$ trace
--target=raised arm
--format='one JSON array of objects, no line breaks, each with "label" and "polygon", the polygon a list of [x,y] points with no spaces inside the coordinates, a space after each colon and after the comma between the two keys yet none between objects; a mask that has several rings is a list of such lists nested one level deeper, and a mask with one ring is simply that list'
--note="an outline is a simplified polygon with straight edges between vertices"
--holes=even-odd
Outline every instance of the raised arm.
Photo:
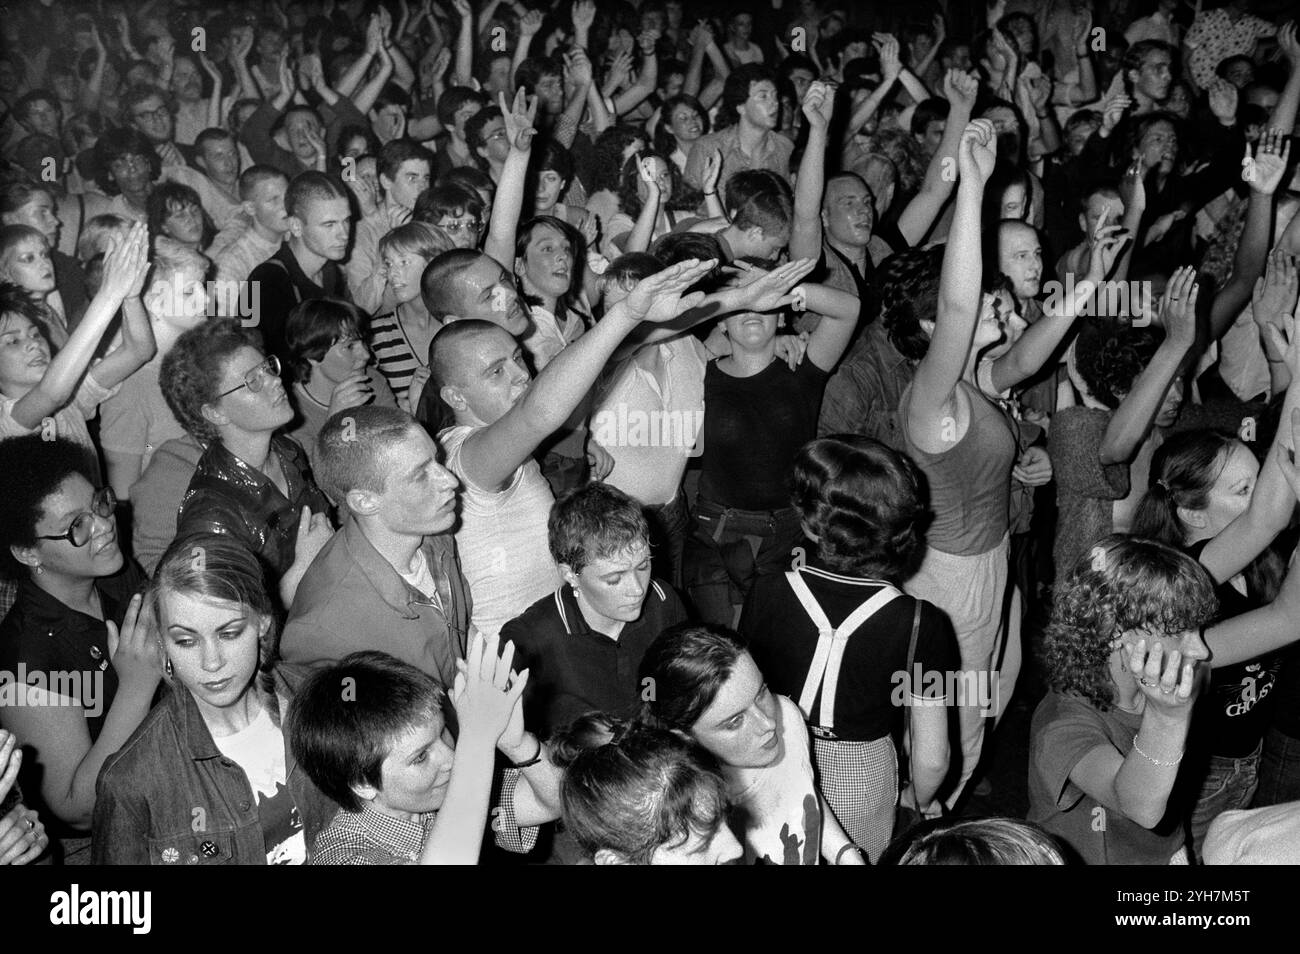
[{"label": "raised arm", "polygon": [[122,306],[122,342],[94,366],[95,379],[102,387],[111,388],[119,384],[154,357],[157,351],[156,344],[148,314],[140,298],[141,284],[147,271],[147,264],[139,270],[137,283],[128,291]]},{"label": "raised arm", "polygon": [[621,250],[625,252],[642,252],[647,250],[653,237],[653,232],[660,210],[662,196],[658,180],[653,174],[654,160],[642,159],[638,164],[639,177],[646,185],[648,193],[638,217]]},{"label": "raised arm", "polygon": [[528,671],[512,676],[513,643],[507,643],[503,654],[498,654],[498,638],[487,638],[476,632],[469,644],[466,658],[455,679],[451,699],[460,725],[447,794],[419,857],[420,865],[476,864],[487,825],[497,743],[507,725],[528,681]]},{"label": "raised arm", "polygon": [[553,133],[556,141],[567,149],[572,147],[588,102],[588,94],[594,85],[592,65],[585,51],[579,48],[563,53],[565,80],[568,84],[566,109],[556,121]]},{"label": "raised arm", "polygon": [[235,74],[238,84],[250,98],[265,98],[262,90],[249,69],[247,58],[253,44],[253,29],[246,26],[231,29],[230,44],[227,60]]},{"label": "raised arm", "polygon": [[1148,432],[1164,398],[1196,339],[1196,304],[1199,288],[1195,281],[1195,268],[1185,267],[1175,271],[1166,289],[1162,307],[1166,336],[1148,365],[1139,375],[1109,422],[1099,450],[1101,464],[1128,463]]},{"label": "raised arm", "polygon": [[614,101],[614,114],[621,116],[639,104],[654,92],[657,81],[658,63],[654,48],[660,34],[654,31],[647,31],[637,36],[643,58],[636,83],[617,96]]},{"label": "raised arm", "polygon": [[797,311],[808,310],[824,316],[808,339],[806,358],[817,367],[828,372],[833,370],[847,348],[860,315],[862,303],[856,295],[819,284],[808,284],[795,287],[793,308]]},{"label": "raised arm", "polygon": [[1186,742],[1197,687],[1193,663],[1182,661],[1177,651],[1164,655],[1158,642],[1148,651],[1143,639],[1130,648],[1127,644],[1120,651],[1126,671],[1141,680],[1139,684],[1147,702],[1132,749],[1122,756],[1109,741],[1084,755],[1070,773],[1070,780],[1101,805],[1150,830],[1164,819]]},{"label": "raised arm", "polygon": [[536,97],[529,98],[520,88],[515,94],[513,105],[508,108],[504,92],[497,94],[511,148],[504,163],[496,194],[484,251],[509,271],[513,272],[517,226],[522,208],[532,140],[536,132],[534,124],[538,102]]},{"label": "raised arm", "polygon": [[367,38],[367,48],[380,60],[380,69],[373,78],[349,97],[360,113],[365,114],[371,109],[393,72],[393,60],[384,46],[385,41],[382,20],[377,16],[372,19],[371,30]]},{"label": "raised arm", "polygon": [[[461,447],[461,461],[465,477],[478,487],[494,491],[505,486],[516,470],[546,438],[563,425],[585,397],[617,347],[640,321],[665,322],[699,303],[703,296],[699,292],[683,297],[684,291],[706,274],[715,263],[687,261],[642,280],[625,300],[612,308],[597,325],[559,353],[508,412],[497,421],[472,433]],[[451,404],[457,397],[444,387],[442,396]]]},{"label": "raised arm", "polygon": [[971,116],[978,91],[978,80],[974,75],[951,69],[944,79],[943,90],[951,106],[942,140],[928,167],[921,190],[905,207],[898,221],[898,230],[912,247],[919,246],[929,232],[952,193],[959,144],[962,133]]},{"label": "raised arm", "polygon": [[[453,81],[455,85],[470,86],[473,72],[474,36],[474,12],[468,0],[452,0],[452,4],[461,20],[457,36],[455,63]],[[485,13],[485,19],[491,16]]]},{"label": "raised arm", "polygon": [[1231,275],[1213,302],[1209,326],[1210,341],[1217,341],[1234,322],[1250,299],[1256,280],[1264,270],[1272,235],[1273,197],[1286,171],[1290,150],[1290,139],[1272,129],[1262,137],[1252,159],[1248,153],[1243,162],[1243,176],[1250,188],[1245,224],[1238,246]]},{"label": "raised arm", "polygon": [[825,183],[825,164],[829,125],[834,111],[834,91],[825,84],[815,80],[809,87],[801,108],[807,121],[808,137],[796,179],[794,214],[789,245],[790,258],[820,258],[822,241],[821,207]]},{"label": "raised arm", "polygon": [[1251,563],[1288,526],[1296,505],[1296,499],[1285,477],[1284,468],[1295,452],[1289,425],[1293,411],[1300,407],[1300,339],[1293,316],[1287,315],[1284,320],[1285,330],[1281,346],[1292,375],[1282,406],[1279,427],[1269,454],[1262,465],[1248,508],[1205,545],[1199,560],[1219,583],[1230,579]]},{"label": "raised arm", "polygon": [[[125,240],[113,242],[105,259],[104,278],[100,288],[66,344],[52,359],[41,381],[13,405],[11,415],[18,424],[29,429],[38,428],[44,419],[52,416],[71,402],[108,326],[132,289],[137,296],[147,267],[147,230],[144,223],[135,223]],[[124,358],[107,371],[116,380],[100,382],[106,387],[112,387],[126,376],[119,370],[131,362]]]},{"label": "raised arm", "polygon": [[1278,102],[1273,111],[1270,123],[1286,135],[1294,134],[1297,113],[1300,108],[1300,40],[1297,36],[1297,23],[1293,21],[1282,26],[1278,33],[1278,42],[1289,64],[1290,72]]},{"label": "raised arm", "polygon": [[902,69],[897,39],[890,35],[881,35],[873,40],[881,64],[882,80],[878,87],[855,106],[844,132],[844,143],[848,144],[865,123],[877,110],[890,93]]},{"label": "raised arm", "polygon": [[1049,299],[1042,318],[1028,329],[1008,352],[994,361],[991,368],[992,380],[995,390],[1000,393],[1009,389],[1038,372],[1056,351],[1073,325],[1075,319],[1100,285],[1123,244],[1129,240],[1119,227],[1106,225],[1107,214],[1103,214],[1091,239],[1089,269],[1083,280],[1074,286],[1073,294],[1059,300]]},{"label": "raised arm", "polygon": [[958,153],[959,180],[953,221],[943,259],[935,325],[926,354],[919,364],[913,380],[906,425],[911,435],[928,435],[938,430],[943,417],[950,413],[954,393],[969,360],[981,304],[980,279],[981,263],[980,210],[984,187],[996,161],[996,138],[992,124],[986,120],[974,120],[963,130]]}]

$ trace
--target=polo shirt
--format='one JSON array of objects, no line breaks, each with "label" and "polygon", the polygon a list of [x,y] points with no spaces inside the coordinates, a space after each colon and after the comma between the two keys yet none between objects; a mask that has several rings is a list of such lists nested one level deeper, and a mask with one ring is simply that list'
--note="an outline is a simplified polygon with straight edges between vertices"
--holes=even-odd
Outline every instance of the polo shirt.
[{"label": "polo shirt", "polygon": [[571,587],[563,586],[502,626],[501,639],[515,643],[514,670],[531,670],[524,694],[525,725],[542,739],[588,712],[601,711],[622,718],[631,718],[639,711],[643,695],[638,671],[646,651],[665,629],[687,619],[683,604],[668,584],[652,579],[638,619],[626,624],[616,640],[591,628],[583,616]]}]

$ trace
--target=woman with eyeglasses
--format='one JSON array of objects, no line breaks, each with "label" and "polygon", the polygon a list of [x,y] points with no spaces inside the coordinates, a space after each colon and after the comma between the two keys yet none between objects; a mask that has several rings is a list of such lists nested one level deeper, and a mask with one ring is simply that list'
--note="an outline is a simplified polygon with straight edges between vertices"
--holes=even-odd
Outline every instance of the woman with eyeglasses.
[{"label": "woman with eyeglasses", "polygon": [[177,514],[177,536],[211,532],[229,536],[248,548],[280,582],[280,596],[287,607],[305,568],[331,535],[327,500],[311,479],[305,452],[292,439],[274,433],[293,419],[293,409],[281,378],[280,359],[263,354],[256,336],[233,319],[215,319],[182,334],[163,361],[160,382],[165,399],[181,425],[205,447]]},{"label": "woman with eyeglasses", "polygon": [[371,404],[395,408],[396,400],[383,375],[371,363],[371,354],[360,333],[366,316],[354,305],[339,298],[305,299],[290,312],[286,325],[286,342],[290,355],[290,374],[299,423],[288,434],[312,457],[317,433],[328,418],[345,409]]},{"label": "woman with eyeglasses", "polygon": [[0,555],[6,575],[18,580],[18,600],[0,625],[0,671],[15,675],[17,685],[0,696],[0,726],[16,734],[27,751],[22,784],[54,838],[61,840],[65,863],[84,863],[99,771],[106,759],[121,746],[148,712],[161,674],[153,649],[137,621],[141,601],[134,595],[146,579],[123,555],[117,543],[112,490],[98,487],[82,448],[67,438],[44,439],[40,433],[0,440],[0,473],[4,474],[5,491],[0,496]]}]

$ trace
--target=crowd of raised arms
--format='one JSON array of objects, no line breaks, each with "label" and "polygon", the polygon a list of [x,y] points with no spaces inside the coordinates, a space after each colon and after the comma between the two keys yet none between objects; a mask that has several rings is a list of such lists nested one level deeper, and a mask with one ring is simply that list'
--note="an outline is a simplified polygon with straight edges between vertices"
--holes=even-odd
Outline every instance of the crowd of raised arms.
[{"label": "crowd of raised arms", "polygon": [[[1288,0],[756,0],[34,0],[6,5],[0,33],[0,864],[1221,864],[1300,860],[1300,463],[1300,146],[1300,39]],[[1027,746],[995,745],[995,727],[1019,705]],[[990,769],[1019,759],[1020,803]]]}]

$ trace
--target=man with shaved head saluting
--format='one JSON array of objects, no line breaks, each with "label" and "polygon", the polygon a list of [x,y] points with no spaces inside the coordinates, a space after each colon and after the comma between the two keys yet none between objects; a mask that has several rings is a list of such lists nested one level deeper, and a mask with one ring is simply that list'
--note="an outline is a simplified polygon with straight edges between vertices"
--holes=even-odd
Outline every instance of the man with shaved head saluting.
[{"label": "man with shaved head saluting", "polygon": [[442,423],[450,424],[437,435],[447,454],[446,465],[462,483],[462,504],[456,544],[473,600],[472,624],[487,634],[496,635],[502,625],[560,585],[560,576],[548,549],[547,520],[554,497],[532,456],[540,444],[567,420],[624,338],[642,321],[665,323],[698,304],[703,295],[682,293],[710,270],[715,262],[683,262],[641,281],[626,300],[613,307],[593,329],[559,353],[533,382],[518,341],[499,325],[475,319],[451,322],[436,335],[430,348],[430,390],[441,402]]}]

